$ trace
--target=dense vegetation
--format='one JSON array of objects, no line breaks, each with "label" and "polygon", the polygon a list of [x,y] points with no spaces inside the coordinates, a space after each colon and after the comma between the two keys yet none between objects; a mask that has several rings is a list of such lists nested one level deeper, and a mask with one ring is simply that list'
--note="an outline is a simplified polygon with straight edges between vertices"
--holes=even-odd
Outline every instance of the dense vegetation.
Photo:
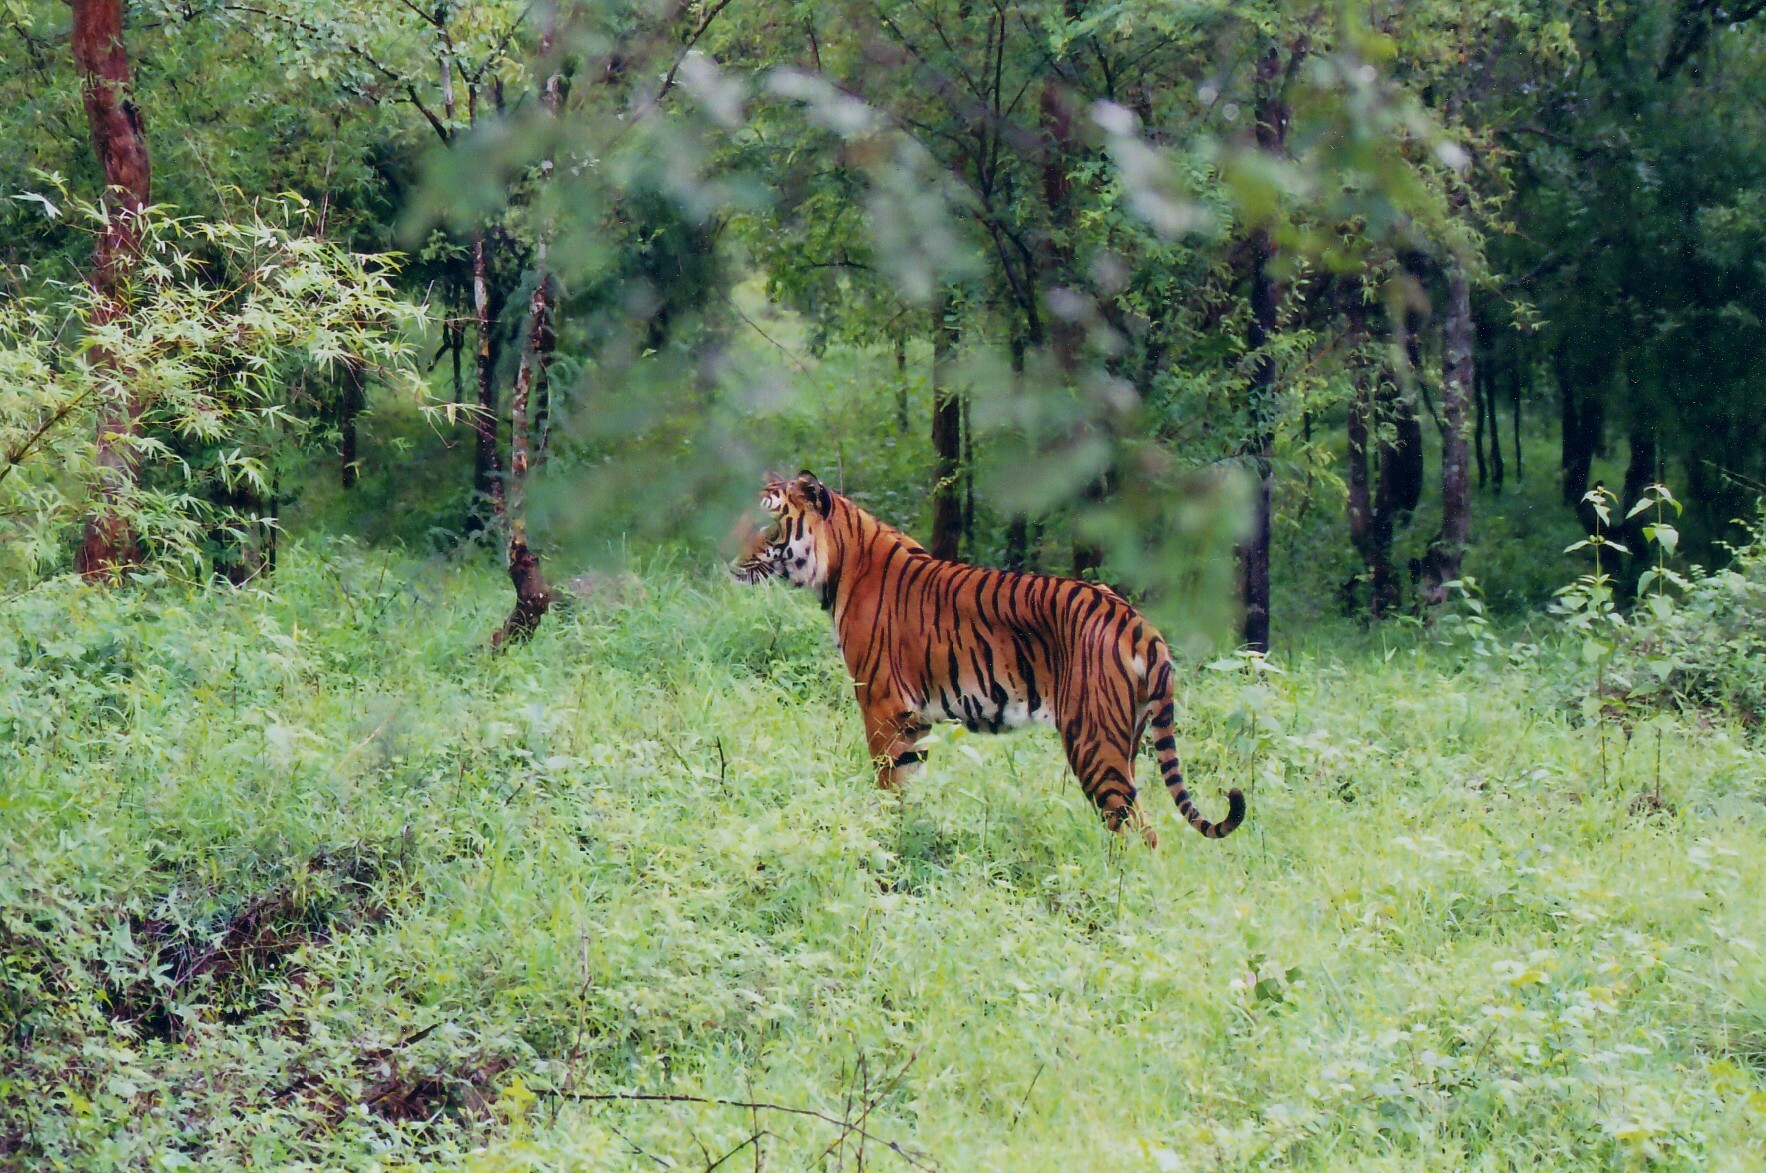
[{"label": "dense vegetation", "polygon": [[[0,737],[0,1168],[633,1168],[1749,1168],[1766,1112],[1766,742],[1766,321],[1766,7],[1749,0],[1013,3],[0,0]],[[1184,651],[1178,746],[1205,812],[1242,785],[1250,821],[1219,844],[1182,832],[1162,801],[1156,853],[1102,832],[1046,732],[991,739],[941,729],[927,775],[905,794],[878,793],[826,620],[808,597],[729,583],[716,564],[764,466],[810,468],[947,557],[1103,579],[1134,597]]]}]

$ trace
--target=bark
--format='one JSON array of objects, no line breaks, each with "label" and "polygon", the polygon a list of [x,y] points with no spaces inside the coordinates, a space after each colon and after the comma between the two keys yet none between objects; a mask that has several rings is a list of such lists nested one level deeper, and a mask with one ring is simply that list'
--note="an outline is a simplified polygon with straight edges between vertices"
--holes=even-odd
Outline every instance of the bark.
[{"label": "bark", "polygon": [[1475,388],[1474,352],[1475,340],[1468,278],[1461,260],[1451,257],[1446,264],[1447,295],[1443,325],[1444,360],[1441,393],[1442,433],[1442,525],[1423,557],[1421,601],[1436,607],[1448,600],[1446,584],[1461,577],[1464,548],[1470,534],[1471,498],[1467,436],[1467,414]]},{"label": "bark", "polygon": [[[91,325],[107,325],[125,312],[126,285],[140,254],[140,213],[150,200],[150,166],[141,119],[131,100],[130,66],[122,40],[122,0],[73,0],[70,40],[73,60],[80,77],[92,143],[104,174],[106,222],[95,243],[91,282],[97,298]],[[139,542],[125,514],[123,501],[139,483],[138,453],[132,442],[138,431],[141,406],[117,357],[101,347],[92,349],[88,359],[106,390],[98,410],[96,432],[97,500],[75,559],[78,571],[89,580],[115,580],[142,560]]]},{"label": "bark", "polygon": [[953,561],[958,557],[962,527],[962,506],[960,490],[961,404],[956,390],[949,385],[952,344],[952,332],[949,320],[951,306],[949,296],[941,296],[934,304],[932,328],[933,336],[932,394],[933,410],[931,439],[935,455],[932,529],[929,550],[934,557]]}]

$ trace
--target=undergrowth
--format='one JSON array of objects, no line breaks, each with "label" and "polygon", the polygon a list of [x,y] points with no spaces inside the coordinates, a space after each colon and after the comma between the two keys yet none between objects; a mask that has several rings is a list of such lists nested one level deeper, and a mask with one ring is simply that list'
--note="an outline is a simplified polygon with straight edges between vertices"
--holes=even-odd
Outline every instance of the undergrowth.
[{"label": "undergrowth", "polygon": [[[660,563],[549,620],[531,644],[494,658],[483,647],[507,603],[493,566],[423,563],[311,538],[287,551],[272,591],[96,591],[59,579],[4,603],[0,623],[0,1166],[105,1169],[202,1167],[643,1169],[724,1167],[1033,1169],[1750,1167],[1766,1108],[1765,760],[1753,732],[1713,708],[1658,715],[1660,742],[1617,737],[1597,766],[1599,728],[1559,703],[1559,682],[1584,670],[1572,652],[1395,630],[1297,651],[1269,670],[1222,661],[1184,674],[1179,748],[1205,811],[1240,784],[1252,800],[1246,827],[1218,844],[1187,833],[1159,796],[1160,849],[1113,842],[1077,792],[1051,733],[982,738],[941,729],[928,772],[905,797],[874,790],[847,681],[814,601],[782,590],[737,588],[693,567]],[[1659,776],[1672,807],[1636,812],[1630,799]]]}]

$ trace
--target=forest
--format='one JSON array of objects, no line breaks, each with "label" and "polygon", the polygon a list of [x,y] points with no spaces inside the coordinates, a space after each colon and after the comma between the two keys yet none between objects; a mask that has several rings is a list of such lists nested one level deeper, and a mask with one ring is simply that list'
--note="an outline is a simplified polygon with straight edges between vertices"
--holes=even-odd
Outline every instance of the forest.
[{"label": "forest", "polygon": [[[1335,1169],[1755,1168],[1766,1115],[1766,54],[1764,0],[0,0],[0,1169]],[[993,736],[939,724],[911,784],[879,789],[842,653],[813,595],[730,576],[766,475],[803,469],[948,561],[1102,583],[1160,628],[1175,657],[1176,749],[1202,810],[1245,794],[1245,824],[1218,842],[1184,829],[1146,745],[1138,770],[1160,845],[1109,833],[1047,728]]]}]

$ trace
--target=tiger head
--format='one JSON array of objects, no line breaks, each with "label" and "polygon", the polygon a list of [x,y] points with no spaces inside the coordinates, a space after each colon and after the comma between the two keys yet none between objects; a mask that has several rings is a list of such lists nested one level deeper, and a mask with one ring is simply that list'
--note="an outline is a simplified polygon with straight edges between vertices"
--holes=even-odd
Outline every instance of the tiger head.
[{"label": "tiger head", "polygon": [[770,526],[755,528],[743,540],[741,556],[730,565],[731,574],[739,581],[751,584],[776,576],[802,587],[822,587],[827,577],[829,552],[823,538],[834,507],[834,494],[807,469],[788,481],[769,472],[759,495],[760,504],[772,518]]}]

